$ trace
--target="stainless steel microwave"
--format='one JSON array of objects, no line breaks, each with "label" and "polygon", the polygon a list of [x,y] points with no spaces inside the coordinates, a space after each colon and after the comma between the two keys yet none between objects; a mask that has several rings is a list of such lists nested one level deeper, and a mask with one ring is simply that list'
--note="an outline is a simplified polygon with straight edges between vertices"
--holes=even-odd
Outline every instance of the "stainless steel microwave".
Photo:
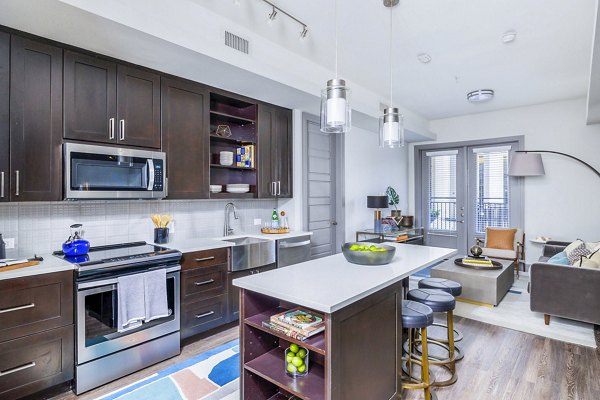
[{"label": "stainless steel microwave", "polygon": [[69,200],[94,199],[161,199],[167,196],[166,179],[166,155],[162,152],[72,143],[65,143],[63,147],[64,151],[64,174],[65,198]]}]

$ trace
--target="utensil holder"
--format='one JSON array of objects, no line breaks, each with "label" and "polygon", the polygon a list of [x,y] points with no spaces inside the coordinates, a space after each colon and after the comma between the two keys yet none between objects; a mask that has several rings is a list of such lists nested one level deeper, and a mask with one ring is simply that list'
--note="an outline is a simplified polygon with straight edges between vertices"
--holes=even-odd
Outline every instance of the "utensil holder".
[{"label": "utensil holder", "polygon": [[167,243],[168,243],[169,237],[169,228],[155,228],[154,231],[154,243],[160,244]]}]

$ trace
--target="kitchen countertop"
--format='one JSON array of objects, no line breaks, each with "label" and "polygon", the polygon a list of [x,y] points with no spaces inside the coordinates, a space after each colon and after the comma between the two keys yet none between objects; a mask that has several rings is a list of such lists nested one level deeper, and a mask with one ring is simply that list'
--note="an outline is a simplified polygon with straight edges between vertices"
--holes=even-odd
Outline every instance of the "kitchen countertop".
[{"label": "kitchen countertop", "polygon": [[72,264],[50,254],[42,254],[41,256],[45,260],[35,266],[21,268],[2,272],[0,268],[0,280],[16,278],[64,271],[73,270],[76,268]]},{"label": "kitchen countertop", "polygon": [[454,256],[458,252],[453,249],[405,244],[395,244],[385,243],[396,247],[396,253],[391,263],[383,266],[365,266],[349,263],[341,253],[275,270],[236,279],[232,282],[235,286],[303,306],[326,313],[333,313],[356,301],[366,297],[423,269],[438,261]]}]

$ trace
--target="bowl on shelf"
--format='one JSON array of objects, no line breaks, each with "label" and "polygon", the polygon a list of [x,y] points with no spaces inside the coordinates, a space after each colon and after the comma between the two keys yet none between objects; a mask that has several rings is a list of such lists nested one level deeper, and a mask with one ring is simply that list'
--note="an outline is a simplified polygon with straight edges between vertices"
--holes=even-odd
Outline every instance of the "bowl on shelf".
[{"label": "bowl on shelf", "polygon": [[[393,246],[388,245],[363,242],[350,242],[344,244],[342,247],[342,252],[348,262],[361,265],[382,265],[389,264],[392,260],[395,254],[396,248]],[[377,248],[383,248],[384,250],[373,251],[367,250],[362,250],[365,246],[368,247],[374,246]]]},{"label": "bowl on shelf", "polygon": [[220,193],[222,190],[222,185],[209,185],[209,189],[211,193]]},{"label": "bowl on shelf", "polygon": [[219,155],[219,160],[221,165],[225,166],[229,166],[233,165],[234,156],[233,152],[229,151],[221,151]]},{"label": "bowl on shelf", "polygon": [[250,185],[248,184],[230,184],[226,185],[226,191],[229,193],[246,193],[250,192]]}]

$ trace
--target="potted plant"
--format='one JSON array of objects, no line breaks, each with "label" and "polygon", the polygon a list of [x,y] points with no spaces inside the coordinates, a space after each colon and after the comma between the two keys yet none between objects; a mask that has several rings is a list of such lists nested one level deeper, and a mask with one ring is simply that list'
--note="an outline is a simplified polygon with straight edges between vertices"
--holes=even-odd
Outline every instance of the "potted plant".
[{"label": "potted plant", "polygon": [[402,210],[398,210],[398,206],[399,202],[400,201],[399,196],[394,188],[390,186],[388,186],[386,190],[386,195],[388,196],[389,204],[395,208],[391,211],[391,215],[396,221],[398,224],[402,220],[401,211]]}]

